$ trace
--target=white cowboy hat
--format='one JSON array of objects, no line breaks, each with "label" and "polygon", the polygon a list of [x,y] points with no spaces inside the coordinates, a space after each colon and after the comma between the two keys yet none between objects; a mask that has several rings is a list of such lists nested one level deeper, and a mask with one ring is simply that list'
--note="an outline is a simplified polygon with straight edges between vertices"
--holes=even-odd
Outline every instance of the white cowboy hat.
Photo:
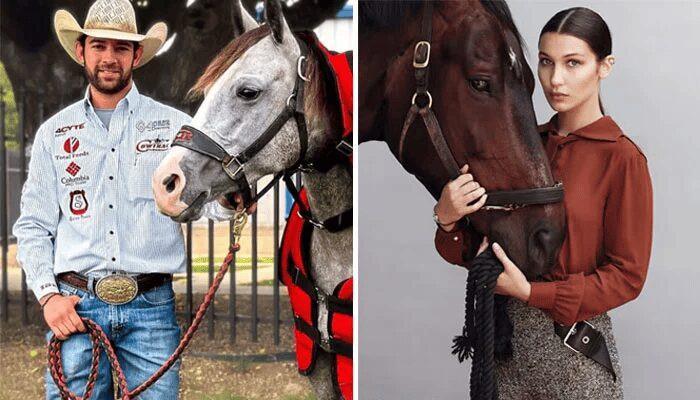
[{"label": "white cowboy hat", "polygon": [[72,59],[82,65],[75,53],[75,43],[78,38],[83,35],[106,39],[124,40],[138,42],[144,48],[140,63],[135,68],[143,66],[153,58],[167,38],[167,25],[161,21],[155,24],[143,35],[138,34],[134,9],[129,0],[96,0],[89,10],[82,29],[78,22],[67,10],[58,10],[54,16],[54,27],[60,43]]}]

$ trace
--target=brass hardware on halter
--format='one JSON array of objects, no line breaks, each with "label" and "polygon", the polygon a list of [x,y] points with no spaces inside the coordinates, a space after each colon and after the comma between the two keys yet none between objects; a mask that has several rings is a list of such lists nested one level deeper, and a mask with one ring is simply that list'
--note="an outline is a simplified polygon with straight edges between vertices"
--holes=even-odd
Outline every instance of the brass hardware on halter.
[{"label": "brass hardware on halter", "polygon": [[247,222],[248,216],[245,210],[236,213],[233,219],[233,229],[234,243],[239,243],[242,233],[243,229]]}]

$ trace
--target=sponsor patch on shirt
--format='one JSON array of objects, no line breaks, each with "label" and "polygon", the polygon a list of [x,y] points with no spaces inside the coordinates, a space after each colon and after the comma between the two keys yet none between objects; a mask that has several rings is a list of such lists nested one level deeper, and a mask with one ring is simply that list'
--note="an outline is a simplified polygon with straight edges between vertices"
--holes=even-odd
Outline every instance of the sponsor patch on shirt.
[{"label": "sponsor patch on shirt", "polygon": [[68,160],[80,157],[86,156],[90,153],[86,151],[78,152],[80,148],[80,142],[78,138],[71,136],[64,140],[62,148],[65,154],[60,154],[54,155],[56,160]]},{"label": "sponsor patch on shirt", "polygon": [[56,129],[55,134],[56,137],[63,136],[67,133],[73,131],[77,131],[81,130],[85,128],[85,122],[81,122],[83,123],[77,124],[64,126]]},{"label": "sponsor patch on shirt", "polygon": [[146,139],[139,141],[136,145],[136,150],[138,153],[142,153],[150,151],[167,151],[170,147],[170,139],[165,139],[156,138],[152,139]]},{"label": "sponsor patch on shirt", "polygon": [[75,177],[80,170],[82,168],[77,164],[75,162],[71,162],[66,169],[66,172]]},{"label": "sponsor patch on shirt", "polygon": [[60,180],[61,184],[62,184],[67,187],[84,184],[90,181],[90,177],[87,175],[77,175],[79,176],[71,177],[62,177]]},{"label": "sponsor patch on shirt", "polygon": [[75,221],[81,219],[86,219],[90,217],[87,213],[89,206],[85,190],[80,189],[70,192],[70,210],[73,216],[69,217],[71,221]]},{"label": "sponsor patch on shirt", "polygon": [[139,132],[160,130],[163,129],[170,129],[171,125],[169,119],[165,119],[161,120],[155,120],[146,122],[142,120],[138,121],[135,126]]}]

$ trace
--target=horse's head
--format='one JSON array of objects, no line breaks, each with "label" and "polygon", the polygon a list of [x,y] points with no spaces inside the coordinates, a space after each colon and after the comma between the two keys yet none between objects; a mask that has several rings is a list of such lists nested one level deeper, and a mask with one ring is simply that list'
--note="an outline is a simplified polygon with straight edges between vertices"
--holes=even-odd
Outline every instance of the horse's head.
[{"label": "horse's head", "polygon": [[[156,201],[161,212],[182,223],[200,217],[203,204],[225,195],[239,207],[250,206],[254,195],[250,187],[263,176],[286,170],[323,148],[322,122],[314,120],[319,113],[319,83],[308,77],[315,77],[317,66],[311,53],[302,58],[302,49],[284,18],[280,4],[276,1],[265,1],[266,24],[259,26],[236,0],[233,6],[233,18],[235,30],[239,35],[214,59],[192,89],[192,93],[205,96],[190,125],[183,128],[173,142],[174,146],[155,172],[152,182]],[[303,112],[310,129],[301,129],[295,118],[300,116],[304,120]]]},{"label": "horse's head", "polygon": [[[471,1],[467,2],[435,2],[431,18],[428,95],[417,96],[423,108],[432,100],[432,109],[454,159],[460,167],[467,162],[475,179],[489,192],[554,186],[554,182],[537,128],[531,97],[534,86],[533,74],[524,58],[519,35],[505,3]],[[407,112],[417,88],[414,61],[417,41],[426,40],[421,33],[425,11],[420,7],[407,6],[403,13],[405,20],[399,29],[402,39],[397,39],[375,25],[375,39],[393,41],[396,57],[384,67],[385,77],[375,80],[384,84],[382,104],[373,108],[385,110],[380,117],[386,121],[373,121],[365,125],[380,132],[372,132],[373,137],[384,140],[406,170],[414,174],[437,200],[451,174],[441,162],[424,122],[418,115],[406,133],[402,134]],[[530,278],[544,273],[552,266],[563,239],[564,218],[563,205],[559,204],[530,206],[511,211],[482,210],[472,215],[471,220],[475,229],[503,245],[510,256]],[[427,46],[418,46],[419,59],[424,60]],[[360,70],[362,94],[362,77],[372,78],[372,71]],[[366,36],[359,45],[372,41],[372,36]],[[376,92],[377,88],[365,88],[364,93]],[[361,59],[359,64],[362,69],[366,61]]]}]

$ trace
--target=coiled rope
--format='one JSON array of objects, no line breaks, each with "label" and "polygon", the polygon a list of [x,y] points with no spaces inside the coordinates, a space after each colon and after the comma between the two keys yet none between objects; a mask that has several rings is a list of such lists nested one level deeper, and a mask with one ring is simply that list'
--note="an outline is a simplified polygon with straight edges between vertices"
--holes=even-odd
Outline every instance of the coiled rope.
[{"label": "coiled rope", "polygon": [[465,310],[465,320],[461,335],[457,336],[453,339],[452,354],[456,355],[460,363],[468,358],[472,358],[472,364],[470,378],[470,400],[494,400],[498,398],[496,386],[495,365],[495,359],[506,359],[512,356],[512,325],[506,313],[506,307],[507,298],[503,296],[493,296],[498,276],[505,270],[493,252],[489,247],[472,261],[468,276],[466,287]]}]

